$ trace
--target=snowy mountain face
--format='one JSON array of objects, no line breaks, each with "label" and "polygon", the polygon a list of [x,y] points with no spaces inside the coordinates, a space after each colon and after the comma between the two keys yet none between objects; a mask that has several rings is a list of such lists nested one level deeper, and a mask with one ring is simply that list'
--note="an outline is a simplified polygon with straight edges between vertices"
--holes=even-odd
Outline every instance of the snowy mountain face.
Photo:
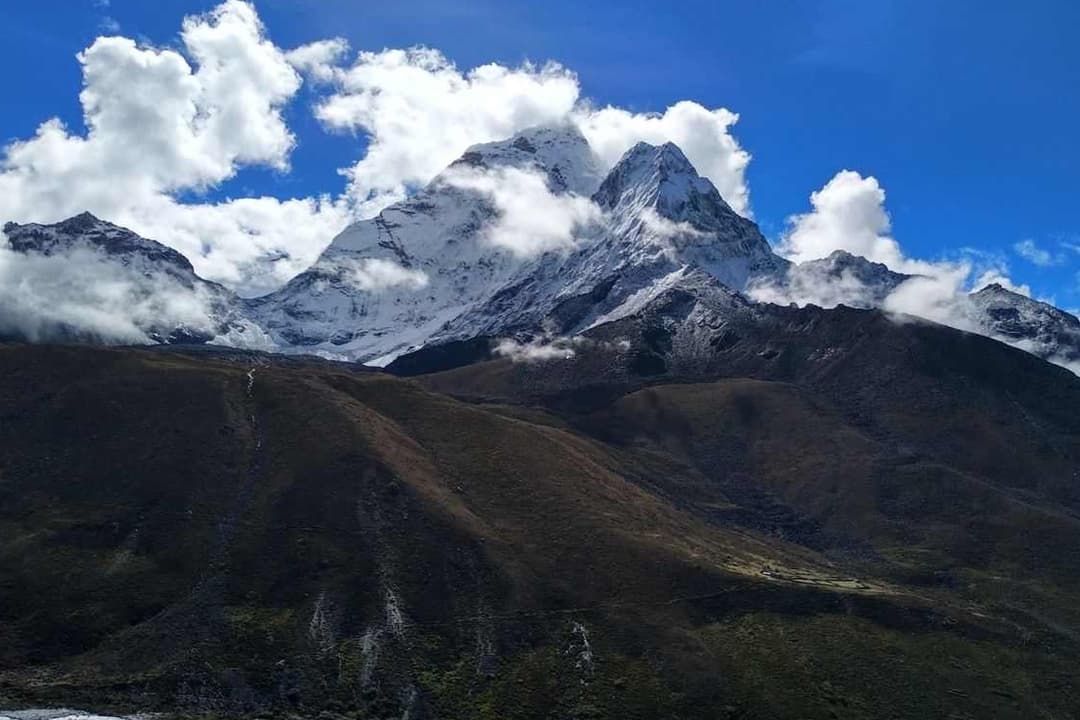
[{"label": "snowy mountain face", "polygon": [[[560,272],[565,284],[556,297],[564,301],[558,314],[566,331],[575,331],[633,313],[652,297],[680,282],[688,270],[699,270],[727,287],[741,292],[749,282],[782,276],[789,263],[776,255],[754,223],[732,211],[709,180],[700,176],[679,149],[670,143],[657,147],[641,143],[630,149],[608,176],[593,198],[608,217],[607,230],[602,238],[570,258]],[[583,297],[595,298],[600,291],[605,296],[577,319],[567,314],[565,301],[580,304]]]},{"label": "snowy mountain face", "polygon": [[740,290],[754,277],[774,275],[787,268],[787,262],[775,255],[755,224],[732,210],[709,180],[700,176],[679,148],[670,143],[657,147],[640,142],[628,152],[603,183],[593,199],[611,216],[609,241],[594,249],[593,256],[601,255],[611,248],[624,266],[644,267],[661,262],[678,267],[686,265],[696,266],[729,287]]},{"label": "snowy mountain face", "polygon": [[[172,249],[85,213],[55,225],[5,225],[7,246],[0,246],[0,336],[37,340],[87,340],[111,343],[212,343],[383,364],[423,346],[483,337],[572,336],[694,296],[696,305],[679,334],[689,346],[712,347],[728,316],[746,325],[757,315],[754,304],[737,293],[744,292],[760,302],[878,307],[911,276],[843,251],[795,266],[775,254],[752,220],[738,216],[675,145],[636,144],[603,178],[585,138],[573,127],[542,127],[525,131],[508,140],[474,146],[418,194],[342,231],[313,266],[274,293],[255,299],[240,299],[221,286],[199,278],[186,258]],[[961,314],[983,333],[1069,367],[1080,367],[1080,319],[993,284],[968,297]],[[576,227],[566,245],[533,253],[516,252],[513,242],[529,229],[511,224],[510,243],[494,241],[492,233],[508,212],[498,193],[513,193],[513,174],[531,177],[548,197],[588,206],[592,223]],[[527,214],[544,213],[525,202]]]},{"label": "snowy mountain face", "polygon": [[[781,276],[789,264],[774,254],[754,223],[736,214],[675,145],[637,145],[603,178],[587,140],[573,127],[540,127],[523,132],[508,140],[474,146],[416,195],[344,230],[311,268],[271,295],[246,300],[198,277],[182,254],[86,214],[55,225],[7,226],[12,251],[41,258],[81,252],[118,277],[126,295],[112,312],[123,316],[125,308],[159,300],[128,320],[129,329],[115,336],[102,331],[94,338],[109,342],[216,342],[381,364],[426,344],[487,334],[533,333],[544,327],[571,334],[631,313],[696,272],[740,291],[751,279]],[[539,183],[545,197],[566,200],[591,220],[588,226],[576,226],[564,245],[526,254],[515,250],[513,233],[529,231],[511,224],[509,242],[497,243],[491,233],[506,215],[505,186],[523,175]],[[188,308],[185,318],[173,318],[172,307]],[[111,276],[95,289],[118,284]],[[82,304],[94,303],[93,293],[83,295]],[[544,213],[527,205],[525,214]]]},{"label": "snowy mountain face", "polygon": [[1035,354],[1061,364],[1076,366],[1080,365],[1080,318],[1050,305],[1013,292],[996,283],[971,294],[969,299],[975,311],[975,316],[984,327],[988,335],[1006,340]]},{"label": "snowy mountain face", "polygon": [[166,273],[188,286],[204,282],[196,276],[192,265],[181,253],[157,242],[143,238],[131,231],[101,220],[89,213],[82,214],[52,225],[6,223],[3,229],[11,249],[19,253],[53,256],[79,249],[90,250],[141,273]]},{"label": "snowy mountain face", "polygon": [[[642,143],[631,149],[600,184],[592,151],[577,129],[560,127],[528,130],[507,141],[475,146],[416,196],[384,210],[378,217],[355,224],[336,238],[315,266],[275,293],[250,303],[250,311],[281,347],[381,364],[427,343],[532,329],[554,322],[560,332],[575,331],[630,311],[677,280],[687,268],[697,268],[729,286],[742,289],[750,278],[781,273],[788,264],[774,254],[754,223],[737,215],[673,144],[656,147]],[[486,232],[499,217],[491,198],[455,184],[453,178],[462,171],[493,171],[512,167],[541,174],[551,194],[582,196],[591,193],[602,225],[586,232],[572,248],[525,259],[491,243]]]},{"label": "snowy mountain face", "polygon": [[[87,340],[107,342],[190,343],[220,342],[228,344],[262,346],[261,333],[237,313],[235,298],[227,289],[198,277],[189,261],[178,251],[85,213],[53,225],[7,223],[3,229],[7,242],[0,269],[14,276],[4,287],[5,312],[0,321],[0,333],[29,339]],[[30,324],[22,317],[32,312],[36,316]]]},{"label": "snowy mountain face", "polygon": [[351,225],[335,239],[314,266],[276,292],[250,302],[250,311],[283,349],[365,361],[378,361],[420,347],[452,320],[495,294],[528,260],[488,241],[486,231],[498,216],[490,197],[452,183],[457,175],[511,168],[543,175],[551,192],[585,194],[594,189],[598,174],[587,141],[573,129],[544,127],[522,133],[507,141],[474,146],[418,194],[381,212],[377,217]]},{"label": "snowy mountain face", "polygon": [[636,311],[662,292],[685,281],[688,271],[696,270],[729,287],[742,290],[751,279],[780,277],[789,263],[775,255],[753,222],[735,214],[708,180],[699,176],[680,150],[671,143],[657,147],[642,142],[629,150],[610,172],[592,199],[604,216],[604,228],[571,253],[548,255],[523,269],[488,302],[477,306],[454,321],[433,340],[444,341],[534,329],[540,325],[560,334],[573,334]]}]

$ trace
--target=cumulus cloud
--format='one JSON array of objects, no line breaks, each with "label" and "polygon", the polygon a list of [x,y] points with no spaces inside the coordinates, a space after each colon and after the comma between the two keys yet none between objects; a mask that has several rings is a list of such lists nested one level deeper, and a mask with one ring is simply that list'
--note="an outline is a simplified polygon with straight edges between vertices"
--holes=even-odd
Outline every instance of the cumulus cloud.
[{"label": "cumulus cloud", "polygon": [[585,232],[590,225],[602,221],[602,211],[590,199],[571,193],[556,194],[551,191],[544,175],[535,170],[510,167],[502,167],[489,170],[457,166],[440,176],[440,180],[451,186],[480,193],[492,201],[497,217],[484,229],[484,238],[493,245],[507,250],[519,258],[531,258],[547,252],[570,250],[576,245],[579,233]]},{"label": "cumulus cloud", "polygon": [[526,64],[514,69],[491,63],[463,72],[436,50],[424,48],[359,53],[350,68],[325,64],[311,71],[316,75],[333,77],[336,90],[317,105],[316,116],[330,129],[363,132],[369,142],[363,159],[344,172],[349,180],[349,193],[366,216],[405,196],[409,188],[426,184],[473,144],[504,139],[527,127],[555,122],[569,114],[578,97],[578,81],[572,72],[556,64],[537,66]]},{"label": "cumulus cloud", "polygon": [[[44,121],[32,137],[12,142],[0,151],[0,221],[54,222],[86,210],[170,245],[187,255],[199,273],[248,296],[272,290],[312,264],[335,234],[355,218],[367,217],[431,180],[472,144],[504,139],[529,126],[575,122],[609,167],[636,141],[676,142],[740,213],[750,214],[744,171],[750,158],[730,132],[737,114],[682,101],[659,113],[634,113],[615,107],[596,108],[582,98],[578,77],[569,69],[555,63],[508,66],[493,63],[462,70],[435,49],[418,48],[360,52],[346,62],[348,44],[340,38],[323,39],[286,51],[272,43],[253,5],[245,0],[225,0],[209,12],[184,19],[177,48],[151,47],[124,37],[100,37],[77,56],[85,79],[80,99],[87,132],[73,131],[56,118]],[[204,201],[198,199],[250,166],[264,166],[286,174],[295,140],[282,111],[296,96],[305,77],[320,91],[313,111],[327,129],[356,133],[366,143],[362,160],[344,171],[347,190],[308,198],[246,197]]]},{"label": "cumulus cloud", "polygon": [[342,38],[333,38],[313,42],[296,48],[285,53],[286,60],[297,70],[321,82],[328,82],[334,79],[337,66],[347,53],[349,48],[348,42]]},{"label": "cumulus cloud", "polygon": [[641,141],[656,145],[672,142],[678,145],[700,174],[710,179],[733,210],[742,215],[750,217],[749,189],[745,177],[745,172],[751,158],[731,133],[731,127],[738,121],[739,115],[724,108],[710,110],[693,101],[680,101],[661,113],[636,113],[610,106],[597,110],[585,105],[577,108],[572,116],[606,168],[611,168],[631,146]]},{"label": "cumulus cloud", "polygon": [[896,240],[890,236],[891,222],[885,207],[885,191],[874,176],[865,177],[851,170],[842,170],[809,197],[813,211],[789,218],[790,229],[782,238],[777,251],[794,262],[803,262],[828,256],[835,250],[845,250],[873,261],[883,263],[897,271],[903,272],[907,263]]},{"label": "cumulus cloud", "polygon": [[183,193],[200,193],[229,179],[244,165],[262,165],[284,172],[295,141],[282,116],[282,108],[296,93],[302,81],[281,50],[270,42],[252,4],[239,0],[227,0],[208,14],[184,19],[181,35],[183,51],[144,47],[124,37],[100,37],[78,56],[85,82],[80,98],[87,130],[85,135],[70,132],[57,118],[44,122],[32,138],[7,145],[0,160],[0,219],[19,221],[52,222],[88,210],[173,246],[188,256],[201,274],[252,294],[275,287],[311,263],[348,217],[344,205],[325,197],[281,200],[269,196],[209,203],[184,203],[177,199]]},{"label": "cumulus cloud", "polygon": [[739,116],[723,108],[710,110],[690,101],[675,104],[661,114],[634,113],[615,107],[596,109],[580,98],[580,82],[572,71],[555,63],[540,65],[526,63],[515,68],[489,63],[463,72],[437,50],[422,47],[359,53],[351,67],[337,67],[332,59],[308,69],[315,77],[332,77],[337,90],[317,106],[316,115],[331,129],[363,132],[370,142],[364,158],[346,171],[352,196],[366,215],[405,195],[409,188],[429,181],[471,145],[503,139],[534,125],[574,122],[590,142],[606,170],[614,165],[627,149],[642,140],[657,144],[672,141],[679,145],[701,173],[710,178],[737,212],[749,215],[749,196],[744,173],[750,158],[729,131]]}]

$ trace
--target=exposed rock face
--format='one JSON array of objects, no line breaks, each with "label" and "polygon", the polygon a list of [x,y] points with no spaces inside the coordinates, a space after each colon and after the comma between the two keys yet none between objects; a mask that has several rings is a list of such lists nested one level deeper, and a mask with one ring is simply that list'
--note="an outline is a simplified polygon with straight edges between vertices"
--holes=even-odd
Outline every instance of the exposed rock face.
[{"label": "exposed rock face", "polygon": [[1080,318],[1046,303],[1038,301],[1009,290],[996,283],[988,286],[970,295],[970,300],[987,334],[1005,339],[1024,348],[1037,355],[1064,364],[1080,365]]}]

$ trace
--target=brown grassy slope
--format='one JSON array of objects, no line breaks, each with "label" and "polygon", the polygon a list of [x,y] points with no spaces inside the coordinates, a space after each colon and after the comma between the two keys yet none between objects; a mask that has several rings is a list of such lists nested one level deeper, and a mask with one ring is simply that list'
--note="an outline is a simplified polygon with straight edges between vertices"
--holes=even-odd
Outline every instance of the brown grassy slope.
[{"label": "brown grassy slope", "polygon": [[[757,657],[736,677],[715,656],[723,622],[774,612],[795,634],[815,643],[820,627],[794,623],[795,617],[863,617],[924,677],[923,664],[941,661],[914,637],[976,650],[983,642],[1000,658],[993,681],[1022,688],[1074,650],[1065,636],[1028,617],[979,618],[966,596],[904,584],[872,566],[832,553],[831,535],[821,544],[778,538],[771,525],[753,522],[761,497],[716,482],[716,465],[740,464],[740,472],[831,531],[878,543],[889,535],[865,468],[873,467],[880,442],[846,426],[837,412],[790,387],[769,382],[652,389],[624,398],[588,417],[483,408],[425,390],[418,383],[304,362],[256,366],[249,393],[249,362],[94,348],[0,347],[0,695],[35,702],[183,708],[186,712],[278,713],[322,710],[399,717],[405,707],[443,717],[768,717],[763,708],[796,706],[797,698],[823,697],[819,686],[796,679],[782,688],[761,688],[762,673],[782,659]],[[1039,711],[1052,716],[1076,698],[1068,684],[1038,696],[1021,697],[1004,717]],[[852,507],[819,498],[821,478],[836,475],[837,496],[851,493]],[[846,688],[847,666],[824,655],[822,672]],[[926,688],[944,708],[964,706],[945,686]],[[578,626],[588,635],[595,662],[584,663]],[[864,663],[885,662],[874,648],[860,649]],[[806,523],[769,515],[779,526],[803,528]],[[782,693],[789,705],[765,702],[769,694]],[[978,686],[979,673],[964,673],[966,686]],[[1038,639],[1035,649],[1018,645],[1024,637]],[[843,448],[841,467],[827,456]],[[814,442],[824,427],[831,441]]]}]

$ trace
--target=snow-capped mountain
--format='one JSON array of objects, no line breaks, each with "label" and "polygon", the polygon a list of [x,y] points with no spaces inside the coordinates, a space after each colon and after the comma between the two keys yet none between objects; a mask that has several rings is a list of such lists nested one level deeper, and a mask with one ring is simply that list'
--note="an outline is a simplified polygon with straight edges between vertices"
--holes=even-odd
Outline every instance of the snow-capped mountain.
[{"label": "snow-capped mountain", "polygon": [[[209,342],[381,364],[426,345],[484,337],[577,335],[690,293],[711,310],[692,322],[709,329],[710,344],[724,313],[755,314],[743,291],[760,302],[885,307],[889,296],[912,277],[844,251],[796,266],[776,255],[753,221],[738,215],[674,144],[637,144],[604,176],[586,139],[572,126],[531,128],[507,140],[474,146],[417,194],[351,226],[336,237],[316,263],[273,294],[246,300],[196,275],[190,262],[175,250],[85,213],[55,225],[6,224],[4,257],[22,257],[32,264],[5,273],[21,280],[6,283],[0,335],[38,339],[75,339],[108,342]],[[963,325],[1069,367],[1080,365],[1080,319],[993,284],[963,300]],[[492,241],[492,231],[506,211],[497,198],[512,170],[538,179],[547,196],[589,204],[591,225],[577,227],[568,247],[535,254]],[[29,328],[18,319],[37,313]],[[43,277],[49,291],[34,294]]]},{"label": "snow-capped mountain", "polygon": [[1080,364],[1080,319],[1047,303],[1041,302],[1009,290],[995,282],[970,295],[969,299],[975,311],[975,316],[990,336],[997,337],[1047,359],[1063,364]]},{"label": "snow-capped mountain", "polygon": [[39,316],[31,323],[19,322],[13,317],[0,318],[3,333],[11,336],[55,340],[73,339],[114,342],[189,343],[216,342],[265,347],[261,332],[239,314],[235,296],[223,286],[201,279],[185,256],[173,249],[85,212],[54,225],[5,223],[7,263],[16,262],[19,266],[8,270],[19,274],[17,286],[6,286],[6,315],[19,316],[30,306]]},{"label": "snow-capped mountain", "polygon": [[[355,224],[339,235],[312,269],[300,275],[280,291],[250,303],[252,315],[286,348],[380,363],[428,343],[534,328],[553,315],[562,330],[574,330],[630,312],[650,295],[670,285],[686,267],[695,267],[740,290],[753,277],[779,274],[788,264],[773,253],[754,223],[737,215],[673,144],[656,147],[642,143],[630,150],[600,184],[594,158],[586,140],[572,126],[528,130],[506,141],[475,146],[416,196],[384,210],[378,217]],[[462,168],[493,170],[511,167],[543,173],[551,193],[584,195],[595,189],[593,200],[604,220],[569,252],[549,252],[535,259],[522,258],[491,243],[484,232],[498,217],[490,198],[452,183],[453,172]]]},{"label": "snow-capped mountain", "polygon": [[450,323],[433,340],[437,342],[532,329],[542,325],[555,332],[572,334],[636,311],[657,294],[686,281],[687,270],[695,269],[734,289],[743,290],[750,281],[782,276],[789,263],[774,254],[754,222],[735,214],[708,179],[701,177],[673,143],[657,147],[641,142],[626,153],[608,175],[592,199],[605,216],[603,229],[569,254],[548,254],[537,262],[521,269],[513,279],[486,303],[479,305]]},{"label": "snow-capped mountain", "polygon": [[515,168],[543,174],[553,192],[591,193],[598,175],[588,144],[580,134],[568,128],[542,127],[518,134],[510,140],[473,146],[442,175],[412,197],[387,208],[374,218],[355,223],[337,236],[313,267],[276,292],[250,302],[250,311],[283,349],[368,361],[395,355],[419,347],[453,319],[491,297],[526,261],[486,241],[484,231],[497,216],[489,197],[451,183],[449,175],[456,171]]},{"label": "snow-capped mountain", "polygon": [[680,149],[672,143],[656,146],[640,143],[628,151],[602,184],[594,199],[611,217],[609,236],[604,243],[589,249],[593,268],[611,250],[622,265],[641,268],[663,264],[676,267],[692,264],[731,288],[741,291],[752,278],[774,275],[787,268],[788,263],[773,253],[770,245],[753,222],[735,213],[708,179],[700,176]]}]

